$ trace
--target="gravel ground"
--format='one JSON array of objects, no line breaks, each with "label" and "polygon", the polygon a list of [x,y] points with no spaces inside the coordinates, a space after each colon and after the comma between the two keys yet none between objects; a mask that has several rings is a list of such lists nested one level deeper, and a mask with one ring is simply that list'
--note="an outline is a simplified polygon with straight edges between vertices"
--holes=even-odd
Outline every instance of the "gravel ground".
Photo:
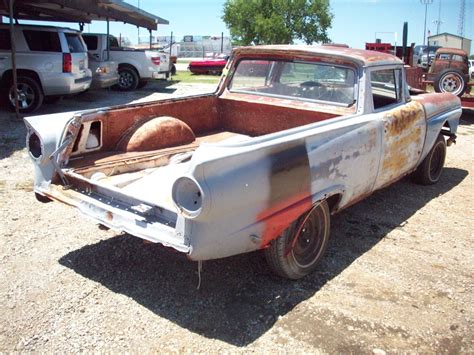
[{"label": "gravel ground", "polygon": [[[363,353],[405,352],[472,353],[474,346],[474,315],[473,191],[473,171],[474,116],[464,115],[459,130],[458,144],[448,149],[447,166],[439,184],[427,187],[414,185],[407,179],[376,193],[362,202],[332,217],[332,238],[327,255],[317,273],[295,283],[272,276],[259,252],[204,263],[201,289],[197,291],[197,265],[186,260],[183,255],[157,245],[145,244],[139,239],[102,230],[73,210],[59,203],[42,204],[36,201],[32,192],[33,169],[24,146],[25,127],[4,110],[0,110],[0,191],[2,203],[0,209],[2,237],[0,241],[0,351],[47,351],[64,352],[91,351],[242,352],[253,351],[260,352]],[[177,85],[165,87],[161,83],[130,94],[103,91],[86,93],[53,105],[45,105],[40,113],[65,111],[214,90],[210,85]]]}]

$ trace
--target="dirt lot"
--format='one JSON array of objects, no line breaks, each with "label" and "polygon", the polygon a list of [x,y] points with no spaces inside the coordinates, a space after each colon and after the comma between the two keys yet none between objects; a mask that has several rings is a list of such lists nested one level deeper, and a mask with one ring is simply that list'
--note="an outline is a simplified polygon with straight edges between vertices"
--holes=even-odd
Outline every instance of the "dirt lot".
[{"label": "dirt lot", "polygon": [[[181,352],[256,351],[260,353],[273,351],[325,353],[344,352],[384,353],[401,352],[472,353],[474,348],[474,326],[473,177],[474,115],[464,115],[459,130],[458,144],[448,149],[447,166],[439,184],[430,187],[416,186],[406,179],[380,192],[334,217],[332,221],[332,240],[326,257],[316,273],[298,282],[282,280],[271,274],[259,252],[204,263],[202,289],[197,291],[197,265],[187,261],[183,255],[156,245],[145,244],[137,238],[102,230],[75,211],[58,203],[42,204],[36,201],[32,192],[32,165],[24,148],[24,126],[4,110],[0,110],[0,192],[1,196],[0,281],[0,351],[53,351],[60,352],[104,350],[111,351],[177,351]],[[87,93],[52,106],[44,106],[41,113],[73,110],[194,92],[213,91],[210,85],[159,87],[152,85],[132,94],[121,94],[110,92]]]}]

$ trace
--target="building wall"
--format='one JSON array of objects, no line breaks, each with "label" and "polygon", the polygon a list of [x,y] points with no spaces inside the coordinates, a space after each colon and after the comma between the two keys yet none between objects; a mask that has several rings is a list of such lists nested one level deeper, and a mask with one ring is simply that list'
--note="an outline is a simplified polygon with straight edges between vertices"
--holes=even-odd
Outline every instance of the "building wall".
[{"label": "building wall", "polygon": [[455,48],[462,49],[468,53],[469,56],[471,49],[471,40],[466,38],[461,38],[456,36],[452,36],[448,34],[443,34],[439,35],[431,36],[428,39],[428,43],[429,45]]}]

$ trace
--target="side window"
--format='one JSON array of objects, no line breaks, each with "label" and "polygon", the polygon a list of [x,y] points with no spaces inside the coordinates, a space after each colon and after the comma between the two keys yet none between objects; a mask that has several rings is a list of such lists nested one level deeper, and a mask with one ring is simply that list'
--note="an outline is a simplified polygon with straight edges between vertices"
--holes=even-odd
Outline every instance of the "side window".
[{"label": "side window", "polygon": [[443,54],[439,54],[438,59],[443,60],[449,60],[451,59],[451,55],[449,54],[441,53]]},{"label": "side window", "polygon": [[453,62],[454,61],[464,62],[465,60],[463,56],[459,55],[453,55],[452,58]]},{"label": "side window", "polygon": [[385,69],[381,70],[372,71],[370,75],[372,96],[374,109],[378,109],[401,102],[402,100],[402,69]]},{"label": "side window", "polygon": [[31,51],[61,52],[61,47],[58,34],[57,32],[46,31],[30,30],[23,30],[24,36],[26,40],[28,46]]},{"label": "side window", "polygon": [[109,47],[112,48],[119,48],[119,44],[117,38],[113,36],[110,36],[109,39]]},{"label": "side window", "polygon": [[0,29],[0,50],[11,50],[10,32],[6,29]]},{"label": "side window", "polygon": [[96,36],[83,36],[83,38],[87,46],[87,49],[90,50],[97,50],[98,44],[98,37]]}]

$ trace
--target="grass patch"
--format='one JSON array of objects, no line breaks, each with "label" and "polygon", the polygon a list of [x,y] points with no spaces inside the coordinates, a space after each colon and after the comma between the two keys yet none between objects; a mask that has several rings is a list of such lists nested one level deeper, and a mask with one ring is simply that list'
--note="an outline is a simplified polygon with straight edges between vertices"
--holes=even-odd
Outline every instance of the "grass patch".
[{"label": "grass patch", "polygon": [[199,83],[212,84],[216,84],[220,81],[220,76],[216,75],[202,75],[192,74],[191,72],[187,71],[177,71],[176,76],[175,74],[172,78],[173,81],[178,81],[182,83]]}]

